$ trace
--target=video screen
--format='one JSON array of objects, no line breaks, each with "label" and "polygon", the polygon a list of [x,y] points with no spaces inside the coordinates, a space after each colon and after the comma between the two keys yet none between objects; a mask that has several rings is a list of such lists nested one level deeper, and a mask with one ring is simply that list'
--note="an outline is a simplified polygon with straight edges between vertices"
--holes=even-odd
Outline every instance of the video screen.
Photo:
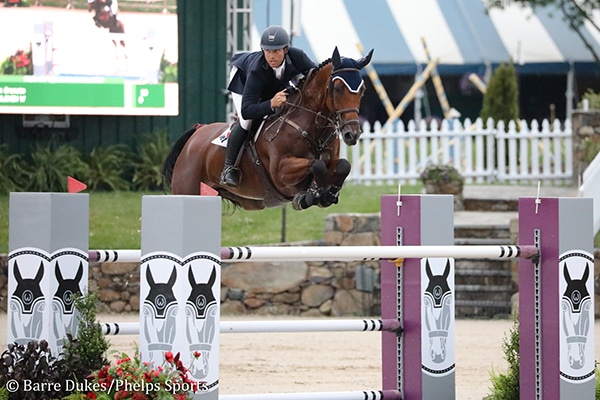
[{"label": "video screen", "polygon": [[[71,7],[29,6],[0,7],[0,113],[9,114],[123,115],[178,115],[178,88],[177,77],[178,47],[176,6],[163,7],[167,1],[137,0],[104,0],[71,2],[64,0]],[[135,11],[130,11],[133,7],[122,7],[135,3]]]}]

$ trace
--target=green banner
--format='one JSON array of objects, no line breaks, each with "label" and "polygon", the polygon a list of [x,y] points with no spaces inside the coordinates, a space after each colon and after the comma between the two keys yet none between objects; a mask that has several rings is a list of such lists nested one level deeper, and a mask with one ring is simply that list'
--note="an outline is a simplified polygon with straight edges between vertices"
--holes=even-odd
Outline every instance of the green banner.
[{"label": "green banner", "polygon": [[165,108],[165,85],[155,84],[140,85],[127,83],[124,79],[110,78],[78,78],[19,76],[0,76],[0,106],[51,107],[96,107],[119,108]]}]

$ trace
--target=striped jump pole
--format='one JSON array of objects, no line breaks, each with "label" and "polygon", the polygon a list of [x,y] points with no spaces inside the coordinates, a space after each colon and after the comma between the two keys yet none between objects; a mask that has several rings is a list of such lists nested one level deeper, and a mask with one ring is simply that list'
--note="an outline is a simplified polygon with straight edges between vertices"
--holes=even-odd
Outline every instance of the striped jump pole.
[{"label": "striped jump pole", "polygon": [[[308,332],[353,332],[384,331],[397,332],[400,327],[398,320],[363,319],[349,320],[344,319],[328,320],[319,319],[315,320],[248,321],[220,321],[220,333],[285,333]],[[140,326],[139,322],[123,322],[107,323],[105,322],[100,324],[105,335],[138,335]]]},{"label": "striped jump pole", "polygon": [[391,391],[349,391],[347,392],[325,392],[291,393],[264,393],[259,395],[255,394],[224,395],[220,397],[220,400],[307,400],[396,400],[402,400],[398,397],[397,392]]},{"label": "striped jump pole", "polygon": [[[531,258],[536,256],[540,253],[535,246],[500,245],[464,245],[460,246],[448,245],[432,245],[430,246],[310,246],[288,247],[245,246],[235,247],[222,247],[220,254],[222,260],[229,260],[233,262],[274,262],[297,261],[349,261],[390,260],[408,258],[443,257],[478,258]],[[140,262],[141,254],[140,250],[90,250],[89,255],[90,262]]]}]

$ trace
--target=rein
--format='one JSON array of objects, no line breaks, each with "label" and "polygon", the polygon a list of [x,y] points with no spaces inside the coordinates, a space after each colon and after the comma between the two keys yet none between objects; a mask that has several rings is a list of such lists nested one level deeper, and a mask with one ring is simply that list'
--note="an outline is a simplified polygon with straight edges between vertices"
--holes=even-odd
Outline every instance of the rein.
[{"label": "rein", "polygon": [[[341,117],[345,114],[352,112],[359,113],[359,108],[348,108],[337,110],[335,106],[332,83],[335,77],[334,75],[343,72],[359,72],[360,70],[356,68],[343,68],[332,72],[329,79],[327,89],[327,95],[331,102],[333,109],[332,113],[333,117],[324,114],[320,111],[315,111],[295,103],[287,103],[290,109],[286,114],[279,117],[270,125],[266,128],[269,128],[279,120],[280,124],[274,137],[276,137],[284,123],[286,123],[295,129],[300,135],[306,139],[314,150],[317,157],[326,149],[328,144],[332,141],[345,126],[351,124],[360,124],[359,119],[345,120]],[[330,128],[332,129],[328,136],[322,140],[320,137],[316,139],[310,136],[309,132],[298,124],[287,117],[294,111],[299,109],[315,115],[314,123],[322,129]],[[302,91],[300,90],[299,103],[302,103]],[[326,123],[321,125],[320,119],[324,119]]]}]

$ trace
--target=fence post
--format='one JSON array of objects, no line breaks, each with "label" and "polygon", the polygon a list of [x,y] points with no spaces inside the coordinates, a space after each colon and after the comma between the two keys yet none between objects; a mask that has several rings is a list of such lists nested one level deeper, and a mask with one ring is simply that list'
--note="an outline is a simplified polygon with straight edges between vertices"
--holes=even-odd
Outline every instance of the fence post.
[{"label": "fence post", "polygon": [[535,262],[525,259],[519,259],[520,397],[525,400],[580,399],[595,399],[594,320],[594,269],[592,219],[592,198],[520,198],[519,203],[519,245],[538,245],[542,256]]},{"label": "fence post", "polygon": [[220,252],[221,224],[221,198],[205,196],[143,196],[142,201],[142,218],[140,304],[141,315],[140,328],[140,349],[143,360],[161,365],[166,351],[180,354],[183,365],[190,366],[190,372],[193,378],[207,383],[195,398],[218,400],[220,300],[221,264]]},{"label": "fence post", "polygon": [[[425,258],[421,259],[404,259],[400,267],[393,261],[381,261],[381,280],[382,288],[381,311],[383,319],[396,319],[400,321],[402,331],[398,336],[392,332],[382,332],[382,356],[383,390],[399,390],[402,398],[407,400],[424,399],[455,399],[454,300],[454,258]],[[453,197],[449,195],[410,195],[401,197],[388,195],[381,198],[381,245],[454,245]]]},{"label": "fence post", "polygon": [[21,193],[10,193],[9,202],[9,213],[8,320],[8,343],[26,344],[30,341],[43,339],[47,340],[53,355],[57,356],[62,348],[67,332],[76,337],[79,318],[74,306],[73,294],[87,292],[88,272],[89,203],[89,194],[48,193]]}]

